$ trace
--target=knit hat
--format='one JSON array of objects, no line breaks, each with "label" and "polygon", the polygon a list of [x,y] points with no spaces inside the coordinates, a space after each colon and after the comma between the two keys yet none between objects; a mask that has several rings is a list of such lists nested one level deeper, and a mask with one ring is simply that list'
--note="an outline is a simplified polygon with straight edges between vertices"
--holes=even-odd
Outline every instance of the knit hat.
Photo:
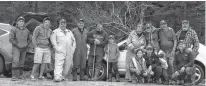
[{"label": "knit hat", "polygon": [[47,20],[51,21],[49,20],[52,20],[48,17],[45,17],[43,20],[43,22]]},{"label": "knit hat", "polygon": [[84,20],[83,19],[79,19],[79,22],[84,22]]},{"label": "knit hat", "polygon": [[137,53],[138,51],[142,51],[142,53],[146,53],[144,52],[147,50],[139,48],[138,49],[134,49],[134,52]]},{"label": "knit hat", "polygon": [[109,38],[110,39],[115,39],[114,35],[110,35]]}]

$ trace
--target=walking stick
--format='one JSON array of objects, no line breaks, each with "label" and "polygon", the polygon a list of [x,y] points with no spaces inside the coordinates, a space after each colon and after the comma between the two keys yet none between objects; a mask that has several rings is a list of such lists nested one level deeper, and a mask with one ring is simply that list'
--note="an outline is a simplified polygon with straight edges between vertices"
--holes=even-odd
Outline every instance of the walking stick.
[{"label": "walking stick", "polygon": [[108,66],[109,62],[108,63],[109,55],[109,46],[108,44],[108,49],[107,62],[107,81],[108,79],[108,71],[109,67],[108,69],[109,64]]},{"label": "walking stick", "polygon": [[95,67],[95,63],[96,55],[95,56],[96,50],[96,44],[94,42],[94,54],[93,65],[92,78],[94,78]]}]

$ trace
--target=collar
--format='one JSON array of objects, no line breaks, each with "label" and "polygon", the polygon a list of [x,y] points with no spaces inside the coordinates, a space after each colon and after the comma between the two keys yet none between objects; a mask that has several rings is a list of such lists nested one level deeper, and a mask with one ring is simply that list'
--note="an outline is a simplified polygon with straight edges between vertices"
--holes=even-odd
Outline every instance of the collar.
[{"label": "collar", "polygon": [[[59,28],[57,29],[61,32],[64,32],[61,28]],[[65,32],[70,32],[68,29],[65,29]]]},{"label": "collar", "polygon": [[[189,27],[189,29],[185,32],[189,32],[192,31],[191,27]],[[180,31],[182,32],[183,31],[182,27]]]},{"label": "collar", "polygon": [[139,39],[145,36],[144,35],[142,32],[141,36],[138,36],[135,30],[131,33],[135,35],[139,38]]},{"label": "collar", "polygon": [[84,32],[84,27],[82,31],[78,26],[78,30],[81,32]]},{"label": "collar", "polygon": [[20,27],[16,27],[21,30],[24,30],[27,28],[23,27],[23,29],[20,28]]}]

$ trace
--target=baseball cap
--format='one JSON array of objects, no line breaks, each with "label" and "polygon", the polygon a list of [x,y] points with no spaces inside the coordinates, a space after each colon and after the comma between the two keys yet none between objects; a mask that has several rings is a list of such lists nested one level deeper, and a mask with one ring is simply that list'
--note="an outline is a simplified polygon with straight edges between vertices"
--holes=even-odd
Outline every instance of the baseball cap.
[{"label": "baseball cap", "polygon": [[43,20],[43,22],[47,20],[51,21],[49,20],[52,20],[48,17],[45,17]]},{"label": "baseball cap", "polygon": [[110,39],[114,39],[115,38],[114,35],[110,35],[109,38]]},{"label": "baseball cap", "polygon": [[153,50],[153,47],[149,44],[146,48],[146,50]]},{"label": "baseball cap", "polygon": [[187,23],[188,25],[189,21],[187,20],[183,20],[182,23]]},{"label": "baseball cap", "polygon": [[83,19],[79,19],[79,22],[84,22],[84,20]]},{"label": "baseball cap", "polygon": [[17,18],[17,21],[21,20],[25,21],[25,18],[21,16]]}]

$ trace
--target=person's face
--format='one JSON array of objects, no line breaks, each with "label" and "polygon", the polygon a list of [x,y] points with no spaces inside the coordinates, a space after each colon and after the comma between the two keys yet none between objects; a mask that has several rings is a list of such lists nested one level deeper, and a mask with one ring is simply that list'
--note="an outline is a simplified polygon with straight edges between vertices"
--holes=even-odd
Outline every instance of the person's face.
[{"label": "person's face", "polygon": [[147,24],[146,27],[146,32],[151,32],[152,30],[152,26],[149,24]]},{"label": "person's face", "polygon": [[136,55],[137,55],[138,58],[141,58],[143,56],[143,52],[141,51],[142,50],[138,51]]},{"label": "person's face", "polygon": [[45,28],[49,28],[50,26],[50,22],[51,21],[48,20],[44,21],[44,26]]},{"label": "person's face", "polygon": [[19,28],[20,27],[23,27],[25,22],[23,21],[25,20],[18,20],[17,24]]},{"label": "person's face", "polygon": [[80,29],[84,28],[84,22],[80,22],[77,24],[79,28],[82,28]]},{"label": "person's face", "polygon": [[109,41],[109,43],[113,43],[114,41],[114,39],[110,38]]},{"label": "person's face", "polygon": [[189,28],[189,22],[182,22],[182,27],[183,31],[187,31]]},{"label": "person's face", "polygon": [[97,24],[97,31],[102,31],[103,30],[103,26],[99,24],[98,26]]},{"label": "person's face", "polygon": [[167,23],[165,21],[161,21],[160,24],[160,28],[165,29],[167,28]]},{"label": "person's face", "polygon": [[65,19],[61,19],[59,22],[59,27],[62,29],[66,29],[66,20]]},{"label": "person's face", "polygon": [[142,25],[138,25],[136,29],[136,33],[138,34],[142,34],[143,29],[142,31]]},{"label": "person's face", "polygon": [[180,51],[183,51],[185,48],[186,47],[185,44],[181,44],[179,45],[178,46]]},{"label": "person's face", "polygon": [[153,50],[151,49],[149,49],[145,52],[147,52],[147,54],[152,54]]}]

